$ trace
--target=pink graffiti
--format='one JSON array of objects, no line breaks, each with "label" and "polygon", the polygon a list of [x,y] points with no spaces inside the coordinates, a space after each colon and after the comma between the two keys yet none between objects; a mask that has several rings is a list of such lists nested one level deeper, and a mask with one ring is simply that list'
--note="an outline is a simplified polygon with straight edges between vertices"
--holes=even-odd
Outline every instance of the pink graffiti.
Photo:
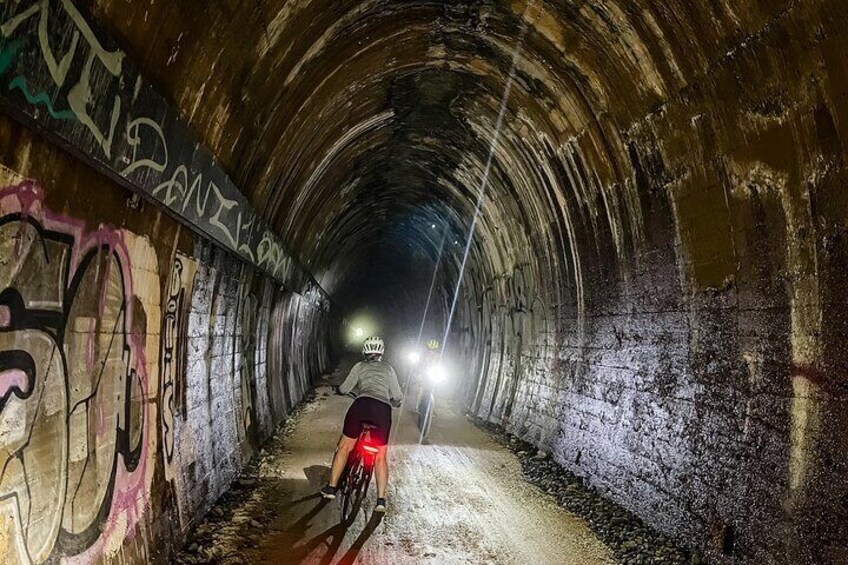
[{"label": "pink graffiti", "polygon": [[[0,216],[19,213],[23,221],[34,220],[47,230],[72,236],[74,243],[70,250],[70,271],[67,278],[71,281],[89,251],[106,248],[117,257],[121,270],[125,303],[126,340],[129,351],[128,367],[137,380],[142,395],[139,403],[141,434],[140,455],[137,466],[131,473],[122,462],[117,467],[109,514],[100,527],[101,536],[81,554],[63,559],[68,563],[88,563],[97,560],[107,552],[107,545],[113,536],[130,537],[139,532],[138,524],[149,508],[148,475],[153,470],[147,468],[151,448],[146,425],[151,419],[146,357],[144,350],[144,336],[133,325],[134,316],[133,281],[129,251],[119,231],[108,225],[100,224],[95,230],[87,230],[85,221],[54,213],[45,207],[43,189],[34,180],[25,181],[0,189]],[[24,371],[14,370],[0,373],[0,397],[17,386],[24,393],[28,382]],[[84,348],[87,369],[94,369],[97,335],[89,329]],[[107,306],[107,291],[105,283],[99,295],[98,314],[102,319]],[[12,323],[10,310],[0,305],[0,327],[7,327]],[[102,406],[96,415],[98,435],[106,426]],[[21,253],[22,237],[15,245],[15,253]],[[92,329],[95,321],[89,320]],[[111,261],[106,268],[111,269]],[[108,280],[108,270],[104,280]]]},{"label": "pink graffiti", "polygon": [[17,369],[9,370],[0,371],[0,398],[6,397],[13,389],[17,388],[21,393],[25,394],[29,392],[28,380],[25,372]]},{"label": "pink graffiti", "polygon": [[[76,243],[72,249],[71,272],[75,272],[84,256],[93,248],[106,247],[120,257],[122,261],[128,260],[129,254],[118,231],[106,224],[102,224],[94,231],[86,232],[85,221],[54,213],[43,206],[43,190],[35,181],[25,180],[23,182],[0,189],[0,212],[4,214],[19,213],[23,219],[31,218],[39,222],[45,229],[65,233],[74,237]],[[126,268],[124,273],[127,290],[132,290],[132,273]],[[104,306],[101,302],[101,313]]]}]

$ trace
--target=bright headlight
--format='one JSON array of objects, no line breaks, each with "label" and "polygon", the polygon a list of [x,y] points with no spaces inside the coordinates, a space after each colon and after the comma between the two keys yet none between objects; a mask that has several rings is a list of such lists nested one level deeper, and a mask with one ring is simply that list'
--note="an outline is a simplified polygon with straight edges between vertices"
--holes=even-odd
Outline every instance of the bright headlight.
[{"label": "bright headlight", "polygon": [[435,365],[429,368],[427,375],[431,382],[435,383],[439,383],[443,382],[447,378],[447,374],[444,368],[440,365]]},{"label": "bright headlight", "polygon": [[354,329],[354,336],[360,338],[364,336],[365,332],[362,328],[358,327]]},{"label": "bright headlight", "polygon": [[407,360],[408,360],[410,364],[414,365],[418,363],[420,361],[421,357],[420,352],[414,350],[407,353]]}]

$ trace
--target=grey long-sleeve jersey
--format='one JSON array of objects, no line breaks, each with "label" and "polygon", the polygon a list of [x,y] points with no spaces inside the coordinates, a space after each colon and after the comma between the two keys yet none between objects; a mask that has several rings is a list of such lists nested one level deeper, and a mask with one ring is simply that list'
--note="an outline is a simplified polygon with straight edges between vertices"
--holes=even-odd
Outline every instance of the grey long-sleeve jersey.
[{"label": "grey long-sleeve jersey", "polygon": [[388,363],[381,361],[362,361],[355,365],[338,389],[341,394],[347,394],[354,390],[357,397],[369,397],[397,407],[401,405],[402,393],[395,370]]}]

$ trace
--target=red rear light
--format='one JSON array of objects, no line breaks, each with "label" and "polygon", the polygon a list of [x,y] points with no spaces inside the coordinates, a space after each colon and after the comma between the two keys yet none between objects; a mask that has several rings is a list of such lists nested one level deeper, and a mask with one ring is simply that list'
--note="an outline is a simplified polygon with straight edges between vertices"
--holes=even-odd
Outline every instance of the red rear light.
[{"label": "red rear light", "polygon": [[363,449],[367,452],[369,453],[376,454],[379,452],[379,448],[374,446],[368,445],[363,445]]}]

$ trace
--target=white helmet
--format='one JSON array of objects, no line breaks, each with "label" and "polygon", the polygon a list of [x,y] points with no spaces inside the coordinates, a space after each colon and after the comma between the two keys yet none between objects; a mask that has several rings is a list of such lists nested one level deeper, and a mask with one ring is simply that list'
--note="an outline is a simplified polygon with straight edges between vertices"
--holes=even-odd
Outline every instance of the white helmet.
[{"label": "white helmet", "polygon": [[384,342],[380,337],[376,336],[372,336],[365,339],[363,343],[363,347],[362,352],[364,355],[375,354],[382,355],[384,352]]}]

